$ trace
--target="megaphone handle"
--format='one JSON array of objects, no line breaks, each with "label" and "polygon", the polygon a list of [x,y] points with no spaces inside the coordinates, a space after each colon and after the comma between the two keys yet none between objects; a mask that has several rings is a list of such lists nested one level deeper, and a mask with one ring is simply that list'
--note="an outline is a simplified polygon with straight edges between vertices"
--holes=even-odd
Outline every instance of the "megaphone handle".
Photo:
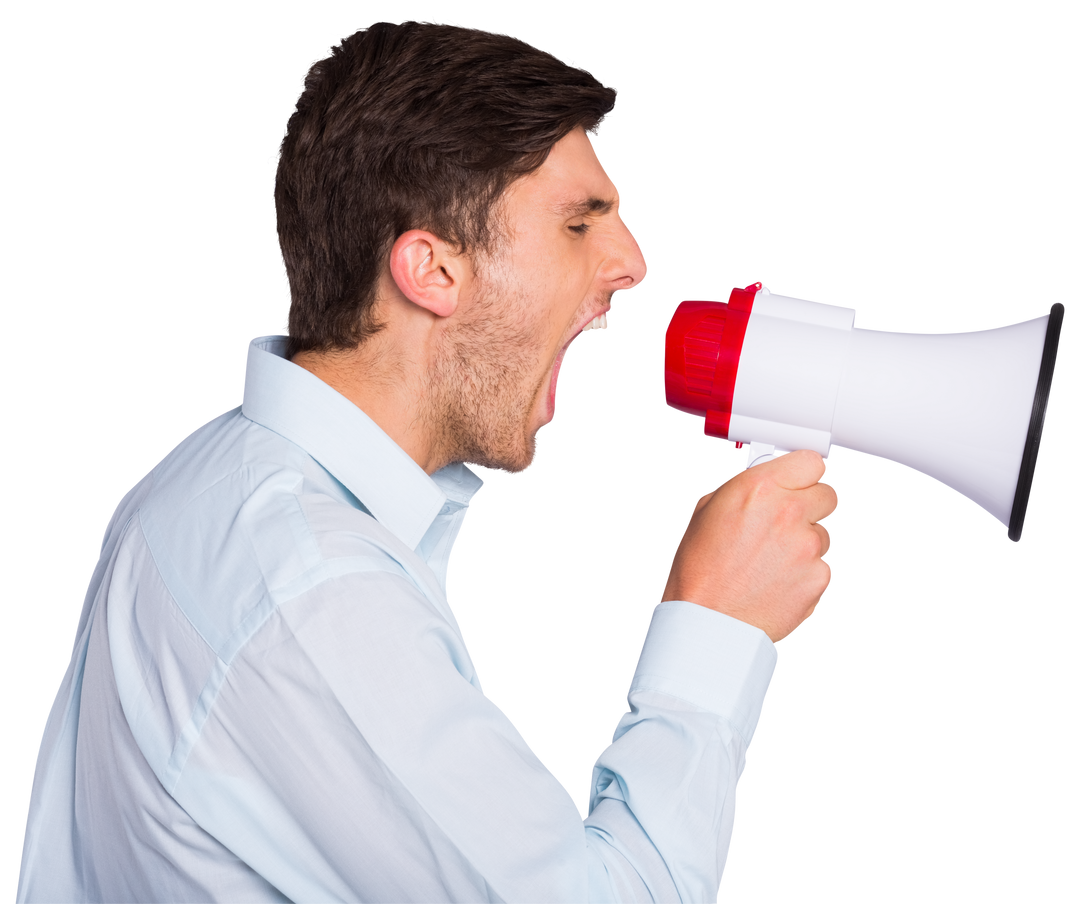
[{"label": "megaphone handle", "polygon": [[751,441],[749,445],[750,450],[747,468],[748,469],[756,465],[773,459],[791,450],[778,448],[770,444]]}]

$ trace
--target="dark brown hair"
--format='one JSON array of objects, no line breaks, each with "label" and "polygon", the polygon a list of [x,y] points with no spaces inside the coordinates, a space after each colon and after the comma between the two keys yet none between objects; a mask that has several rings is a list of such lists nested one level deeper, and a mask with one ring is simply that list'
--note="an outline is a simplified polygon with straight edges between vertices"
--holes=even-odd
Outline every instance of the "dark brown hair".
[{"label": "dark brown hair", "polygon": [[398,236],[412,228],[427,229],[465,253],[490,248],[497,235],[492,208],[511,181],[541,166],[552,146],[577,126],[591,131],[614,106],[615,93],[587,73],[513,38],[457,27],[409,22],[398,25],[378,23],[343,40],[328,58],[312,65],[282,144],[275,192],[279,238],[291,289],[288,353],[351,348],[380,328],[373,315],[378,276],[391,246]]}]

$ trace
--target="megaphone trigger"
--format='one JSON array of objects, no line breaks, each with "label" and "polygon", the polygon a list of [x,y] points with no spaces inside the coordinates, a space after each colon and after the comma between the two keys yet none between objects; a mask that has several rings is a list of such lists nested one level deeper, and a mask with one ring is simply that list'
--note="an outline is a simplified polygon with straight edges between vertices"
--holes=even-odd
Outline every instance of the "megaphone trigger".
[{"label": "megaphone trigger", "polygon": [[777,457],[788,452],[789,450],[779,448],[771,444],[752,441],[749,444],[749,455],[747,469],[751,468],[759,464],[772,460]]}]

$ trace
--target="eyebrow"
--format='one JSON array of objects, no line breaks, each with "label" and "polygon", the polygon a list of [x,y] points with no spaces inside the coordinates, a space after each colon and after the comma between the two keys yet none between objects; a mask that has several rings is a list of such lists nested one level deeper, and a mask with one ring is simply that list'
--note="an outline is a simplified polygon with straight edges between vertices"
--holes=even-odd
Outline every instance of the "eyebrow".
[{"label": "eyebrow", "polygon": [[589,214],[608,214],[614,207],[614,201],[593,197],[587,199],[568,203],[557,208],[557,212],[563,216],[568,217],[579,216]]}]

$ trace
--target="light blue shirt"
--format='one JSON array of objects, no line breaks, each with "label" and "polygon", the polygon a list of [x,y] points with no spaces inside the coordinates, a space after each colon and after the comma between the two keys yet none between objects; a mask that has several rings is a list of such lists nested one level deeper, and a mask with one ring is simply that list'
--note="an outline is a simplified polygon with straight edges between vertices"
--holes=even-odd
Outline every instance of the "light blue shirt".
[{"label": "light blue shirt", "polygon": [[479,479],[459,463],[428,476],[360,410],[313,375],[284,359],[284,338],[271,336],[251,343],[243,407],[217,418],[187,439],[126,496],[113,516],[85,602],[70,666],[48,721],[34,783],[18,893],[19,901],[529,901],[706,900],[715,898],[729,843],[737,782],[775,661],[775,648],[761,630],[684,601],[657,607],[629,693],[630,709],[595,766],[589,817],[583,823],[569,795],[535,757],[506,717],[484,696],[444,592],[447,559]]}]

